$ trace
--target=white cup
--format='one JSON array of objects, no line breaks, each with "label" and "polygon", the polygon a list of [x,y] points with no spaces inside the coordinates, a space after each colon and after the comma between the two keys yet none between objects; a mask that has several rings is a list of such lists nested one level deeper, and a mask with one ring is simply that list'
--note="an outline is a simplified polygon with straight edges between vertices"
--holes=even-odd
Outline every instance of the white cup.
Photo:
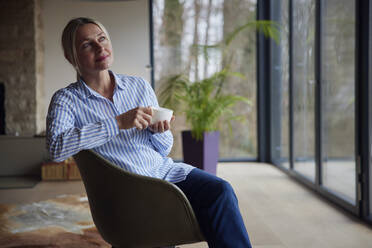
[{"label": "white cup", "polygon": [[151,107],[153,112],[151,123],[152,124],[154,124],[160,121],[162,121],[166,120],[170,122],[173,115],[173,110],[165,108],[159,107]]}]

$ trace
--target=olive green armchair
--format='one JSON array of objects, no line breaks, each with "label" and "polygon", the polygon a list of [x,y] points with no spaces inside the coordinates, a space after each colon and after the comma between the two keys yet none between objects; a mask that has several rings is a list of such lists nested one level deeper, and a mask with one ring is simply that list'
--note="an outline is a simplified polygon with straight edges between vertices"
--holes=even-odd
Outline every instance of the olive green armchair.
[{"label": "olive green armchair", "polygon": [[93,220],[99,232],[105,241],[115,248],[146,247],[172,247],[176,245],[199,242],[204,240],[194,213],[188,200],[181,190],[173,184],[159,179],[138,175],[121,169],[91,150],[83,150],[73,156],[78,166],[87,194]]}]

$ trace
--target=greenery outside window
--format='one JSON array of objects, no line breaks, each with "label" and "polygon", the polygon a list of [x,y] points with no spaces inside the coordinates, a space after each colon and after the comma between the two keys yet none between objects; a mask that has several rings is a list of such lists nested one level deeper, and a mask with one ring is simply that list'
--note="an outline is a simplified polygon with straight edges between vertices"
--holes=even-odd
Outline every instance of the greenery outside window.
[{"label": "greenery outside window", "polygon": [[[221,41],[237,27],[256,19],[256,0],[159,0],[153,2],[154,49],[155,89],[157,94],[163,83],[172,75],[182,73],[188,75],[191,81],[201,79],[209,76],[221,69],[225,59],[222,53],[217,51],[207,56],[197,50],[199,45],[213,45]],[[248,29],[239,34],[239,38],[234,40],[232,46],[234,55],[230,70],[243,74],[245,78],[237,77],[232,77],[224,89],[229,93],[241,95],[248,98],[253,104],[252,105],[238,104],[235,110],[244,115],[247,121],[243,123],[237,122],[233,124],[233,133],[226,129],[221,132],[220,145],[220,158],[227,159],[257,158],[256,97],[256,32]],[[183,116],[176,116],[176,121],[172,128],[175,139],[175,143],[170,156],[182,160],[181,131],[188,129]]]}]

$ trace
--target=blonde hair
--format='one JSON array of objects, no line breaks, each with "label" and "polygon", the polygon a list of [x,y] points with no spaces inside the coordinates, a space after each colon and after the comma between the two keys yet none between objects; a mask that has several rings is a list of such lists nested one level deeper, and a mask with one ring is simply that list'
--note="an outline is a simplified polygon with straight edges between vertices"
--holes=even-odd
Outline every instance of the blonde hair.
[{"label": "blonde hair", "polygon": [[85,17],[79,17],[71,20],[68,23],[65,27],[62,34],[62,47],[66,58],[74,67],[77,73],[77,80],[79,80],[81,75],[79,64],[77,57],[76,46],[75,41],[76,43],[76,33],[79,27],[80,27],[86,24],[94,24],[98,26],[106,35],[109,41],[110,39],[109,35],[105,27],[99,22],[93,19]]}]

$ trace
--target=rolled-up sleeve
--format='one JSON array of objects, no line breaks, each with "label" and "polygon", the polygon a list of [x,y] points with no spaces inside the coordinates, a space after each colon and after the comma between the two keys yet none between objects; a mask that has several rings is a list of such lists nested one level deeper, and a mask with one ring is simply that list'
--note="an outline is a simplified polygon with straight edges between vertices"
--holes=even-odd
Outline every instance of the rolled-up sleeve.
[{"label": "rolled-up sleeve", "polygon": [[151,139],[151,141],[154,146],[159,153],[164,156],[168,156],[172,148],[173,144],[173,136],[171,132],[169,131],[167,131],[163,133],[156,133],[152,134]]},{"label": "rolled-up sleeve", "polygon": [[104,119],[94,123],[90,123],[80,127],[76,127],[75,112],[80,110],[73,107],[73,100],[70,95],[65,92],[59,91],[53,97],[50,104],[47,116],[47,140],[46,145],[51,159],[55,161],[62,161],[82,150],[87,149],[91,149],[104,144],[114,137],[120,132],[115,117]]},{"label": "rolled-up sleeve", "polygon": [[[173,144],[173,136],[170,130],[167,131],[162,133],[152,133],[150,139],[153,145],[158,152],[163,156],[168,156],[172,148]],[[143,81],[147,98],[149,99],[150,105],[155,107],[159,107],[158,101],[154,91],[150,85],[150,84],[145,81]]]}]

